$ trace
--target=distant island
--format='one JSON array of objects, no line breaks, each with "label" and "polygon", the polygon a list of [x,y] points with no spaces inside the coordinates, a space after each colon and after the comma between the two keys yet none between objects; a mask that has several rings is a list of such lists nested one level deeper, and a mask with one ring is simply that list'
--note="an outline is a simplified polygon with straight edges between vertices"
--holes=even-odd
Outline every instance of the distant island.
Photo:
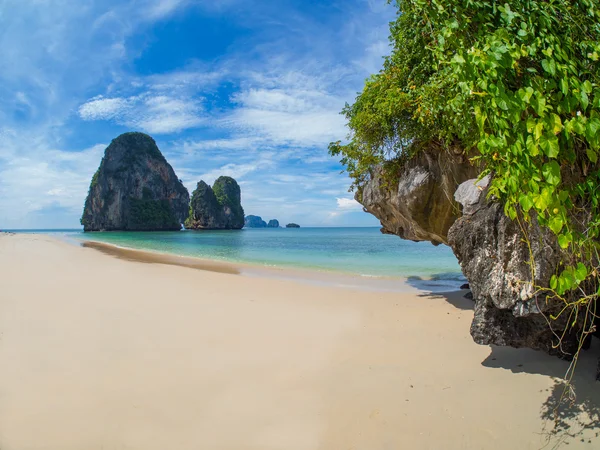
[{"label": "distant island", "polygon": [[185,229],[208,229],[212,230],[219,229],[241,229],[244,225],[244,212],[241,203],[241,190],[237,182],[233,178],[226,176],[221,176],[215,182],[212,188],[203,181],[198,182],[197,186],[192,195],[189,211],[189,215],[185,222]]},{"label": "distant island", "polygon": [[286,228],[300,228],[300,225],[299,225],[295,223],[288,223],[286,226]]},{"label": "distant island", "polygon": [[281,223],[276,219],[271,219],[268,223],[263,220],[261,216],[249,215],[245,217],[245,221],[244,226],[247,228],[279,228]]},{"label": "distant island", "polygon": [[91,181],[82,216],[80,221],[86,231],[111,231],[115,230],[138,231],[168,231],[181,229],[181,224],[187,215],[189,206],[189,193],[177,176],[158,148],[153,138],[144,133],[130,132],[116,137],[106,149],[99,167]]}]

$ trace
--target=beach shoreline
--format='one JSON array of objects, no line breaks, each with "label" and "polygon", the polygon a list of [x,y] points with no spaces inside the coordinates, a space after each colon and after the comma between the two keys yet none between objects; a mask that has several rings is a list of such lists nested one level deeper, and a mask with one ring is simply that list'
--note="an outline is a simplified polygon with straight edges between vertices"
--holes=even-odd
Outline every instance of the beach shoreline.
[{"label": "beach shoreline", "polygon": [[3,278],[0,302],[0,449],[74,450],[102,448],[157,449],[370,449],[410,448],[421,449],[537,449],[567,442],[570,448],[592,449],[597,438],[599,394],[593,379],[594,355],[583,354],[575,381],[579,402],[560,416],[564,427],[553,431],[552,406],[568,363],[531,350],[479,346],[468,336],[473,304],[458,292],[448,294],[372,291],[333,285],[324,286],[266,276],[240,276],[235,273],[129,260],[101,252],[95,248],[78,247],[44,235],[0,235],[0,272]]}]

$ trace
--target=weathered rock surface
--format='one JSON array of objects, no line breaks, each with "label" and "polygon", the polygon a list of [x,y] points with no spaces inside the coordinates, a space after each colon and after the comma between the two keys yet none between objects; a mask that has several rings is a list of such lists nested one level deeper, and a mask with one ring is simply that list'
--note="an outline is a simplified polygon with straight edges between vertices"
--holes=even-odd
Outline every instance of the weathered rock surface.
[{"label": "weathered rock surface", "polygon": [[123,134],[114,139],[106,149],[100,165],[91,182],[81,221],[85,231],[100,231],[121,230],[140,231],[179,230],[188,210],[189,194],[150,136],[142,133],[133,132]]},{"label": "weathered rock surface", "polygon": [[299,225],[295,223],[288,223],[286,226],[286,228],[300,228],[300,225]]},{"label": "weathered rock surface", "polygon": [[458,154],[444,152],[436,149],[429,149],[412,158],[402,169],[397,184],[392,184],[382,177],[382,168],[376,169],[371,179],[356,193],[356,200],[363,205],[366,211],[374,215],[381,221],[383,233],[397,235],[404,239],[416,241],[430,241],[436,245],[440,243],[447,243],[447,234],[450,227],[460,215],[459,204],[453,200],[453,196],[460,183],[477,176],[478,170],[472,166],[462,152]]},{"label": "weathered rock surface", "polygon": [[532,280],[529,249],[517,224],[505,216],[502,206],[496,202],[487,200],[488,176],[477,183],[478,169],[471,166],[463,156],[445,152],[435,152],[428,150],[409,161],[400,172],[398,184],[391,185],[383,179],[381,169],[376,170],[371,180],[361,187],[355,199],[381,221],[384,233],[395,234],[405,239],[447,244],[452,248],[469,283],[475,303],[475,313],[470,332],[477,343],[533,348],[561,356],[572,353],[577,343],[577,327],[564,338],[559,349],[552,347],[558,342],[552,330],[563,334],[566,318],[555,321],[545,319],[551,314],[558,312],[560,306],[535,295],[533,286],[548,286],[550,278],[555,272],[561,256],[555,237],[547,230],[541,229],[534,217],[526,229],[536,264]]},{"label": "weathered rock surface", "polygon": [[[454,197],[464,205],[464,214],[453,224],[448,233],[448,241],[459,261],[472,291],[475,302],[475,312],[470,334],[477,343],[533,348],[561,356],[575,352],[578,339],[576,328],[571,334],[564,337],[561,348],[552,348],[559,343],[555,333],[561,335],[566,326],[567,315],[557,320],[550,320],[548,315],[559,313],[562,304],[552,301],[546,301],[544,294],[536,296],[534,286],[547,287],[561,259],[561,251],[557,244],[556,239],[549,230],[540,228],[535,219],[524,225],[531,248],[525,242],[523,233],[517,222],[511,220],[505,215],[501,204],[486,199],[487,181],[475,185],[476,179],[461,184]],[[534,269],[528,264],[530,260],[530,250],[536,263]]]},{"label": "weathered rock surface", "polygon": [[215,181],[212,188],[202,180],[198,184],[192,195],[188,217],[185,223],[186,229],[241,229],[244,225],[244,213],[241,203],[241,190],[238,184],[232,177],[222,176]]},{"label": "weathered rock surface", "polygon": [[279,228],[280,226],[279,221],[275,219],[273,219],[269,221],[267,225],[268,228]]},{"label": "weathered rock surface", "polygon": [[250,228],[266,228],[267,224],[260,216],[248,215],[245,219],[245,227]]}]

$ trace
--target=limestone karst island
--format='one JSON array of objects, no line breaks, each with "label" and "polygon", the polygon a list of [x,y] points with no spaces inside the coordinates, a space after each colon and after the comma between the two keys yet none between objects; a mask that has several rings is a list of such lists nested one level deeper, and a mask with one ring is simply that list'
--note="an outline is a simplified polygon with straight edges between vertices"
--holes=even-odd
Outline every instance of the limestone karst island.
[{"label": "limestone karst island", "polygon": [[157,0],[0,1],[0,336],[0,450],[339,450],[484,450],[600,450],[600,0],[471,0],[223,1]]}]

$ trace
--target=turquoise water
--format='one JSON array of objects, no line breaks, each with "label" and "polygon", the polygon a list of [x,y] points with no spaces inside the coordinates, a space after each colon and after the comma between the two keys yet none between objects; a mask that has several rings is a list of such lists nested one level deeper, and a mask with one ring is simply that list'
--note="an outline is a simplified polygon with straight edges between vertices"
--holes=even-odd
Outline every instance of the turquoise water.
[{"label": "turquoise water", "polygon": [[349,228],[247,229],[232,231],[131,232],[84,233],[79,230],[36,230],[79,240],[91,240],[115,244],[120,246],[225,261],[247,263],[268,266],[313,269],[346,273],[372,277],[407,278],[417,286],[427,280],[429,284],[438,284],[452,288],[464,281],[456,258],[448,247],[441,245],[437,247],[425,242],[417,243],[403,240],[397,237],[380,233],[379,228]]}]

